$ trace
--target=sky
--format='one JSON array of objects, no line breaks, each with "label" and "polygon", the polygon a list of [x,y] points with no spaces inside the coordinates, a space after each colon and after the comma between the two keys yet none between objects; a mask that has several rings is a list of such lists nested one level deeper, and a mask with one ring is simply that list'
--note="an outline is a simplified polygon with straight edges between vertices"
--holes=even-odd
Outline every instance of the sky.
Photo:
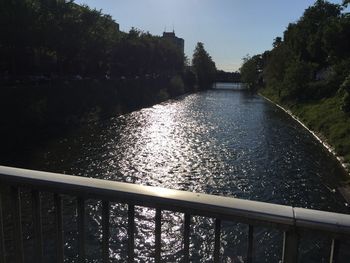
[{"label": "sky", "polygon": [[[86,4],[90,7],[100,10],[104,13],[111,15],[120,26],[120,30],[127,32],[133,27],[155,35],[162,35],[164,30],[169,31],[175,30],[176,35],[185,40],[185,54],[190,60],[197,42],[203,42],[206,49],[216,63],[217,68],[227,71],[237,71],[241,65],[243,59],[247,54],[252,55],[258,54],[271,49],[274,37],[281,36],[289,23],[297,21],[302,15],[305,9],[314,4],[315,0],[75,0],[79,4]],[[332,0],[333,3],[341,3],[341,0]]]}]

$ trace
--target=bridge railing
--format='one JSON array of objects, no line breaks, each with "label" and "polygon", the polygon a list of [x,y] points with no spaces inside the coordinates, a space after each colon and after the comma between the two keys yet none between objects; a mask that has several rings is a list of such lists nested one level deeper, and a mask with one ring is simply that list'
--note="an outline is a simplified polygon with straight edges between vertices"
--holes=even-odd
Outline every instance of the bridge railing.
[{"label": "bridge railing", "polygon": [[[16,253],[16,262],[24,262],[20,191],[22,187],[31,189],[35,246],[34,252],[36,257],[36,262],[43,262],[43,247],[40,192],[50,192],[54,194],[56,241],[56,256],[57,262],[64,262],[64,251],[61,195],[69,195],[77,198],[78,257],[80,262],[85,262],[85,200],[94,199],[102,201],[102,262],[109,262],[109,249],[110,227],[109,223],[110,213],[110,201],[128,204],[128,225],[127,229],[128,241],[127,262],[134,262],[135,205],[156,209],[155,224],[155,262],[161,262],[161,232],[162,210],[166,210],[183,213],[184,217],[183,246],[183,254],[184,262],[190,262],[190,232],[191,216],[203,216],[215,219],[214,262],[220,262],[220,244],[221,224],[222,220],[233,221],[249,225],[248,238],[247,262],[252,262],[254,254],[253,245],[254,226],[268,226],[284,232],[282,262],[287,263],[297,262],[298,256],[299,230],[305,229],[323,232],[333,240],[329,249],[330,262],[336,262],[339,240],[344,237],[350,238],[350,215],[327,212],[232,198],[154,187],[75,176],[0,166],[0,184],[11,187],[11,206],[13,210],[14,246]],[[3,211],[0,197],[0,262],[5,262],[6,254],[4,240]]]}]

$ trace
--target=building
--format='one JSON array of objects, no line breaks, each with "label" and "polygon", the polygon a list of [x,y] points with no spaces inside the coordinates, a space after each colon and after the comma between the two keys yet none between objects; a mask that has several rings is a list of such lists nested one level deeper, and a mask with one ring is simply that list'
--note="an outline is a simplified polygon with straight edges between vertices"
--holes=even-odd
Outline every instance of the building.
[{"label": "building", "polygon": [[183,54],[184,54],[184,39],[177,37],[176,36],[174,31],[170,32],[163,32],[163,34],[162,38],[166,40],[171,42],[180,49]]}]

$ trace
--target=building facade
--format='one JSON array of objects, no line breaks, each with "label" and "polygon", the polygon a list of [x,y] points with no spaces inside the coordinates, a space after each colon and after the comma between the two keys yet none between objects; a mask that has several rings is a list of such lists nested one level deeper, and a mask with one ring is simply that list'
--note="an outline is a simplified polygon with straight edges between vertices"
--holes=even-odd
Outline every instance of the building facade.
[{"label": "building facade", "polygon": [[183,54],[184,54],[184,39],[180,38],[176,36],[174,31],[170,32],[163,32],[163,34],[162,38],[166,40],[171,42],[180,49]]}]

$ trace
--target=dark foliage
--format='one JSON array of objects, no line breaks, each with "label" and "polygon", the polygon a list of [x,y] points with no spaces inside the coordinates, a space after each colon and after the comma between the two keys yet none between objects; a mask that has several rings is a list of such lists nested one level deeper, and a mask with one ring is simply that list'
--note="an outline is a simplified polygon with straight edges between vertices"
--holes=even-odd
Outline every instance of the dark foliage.
[{"label": "dark foliage", "polygon": [[306,9],[302,17],[295,23],[289,24],[284,34],[284,38],[278,37],[273,41],[273,49],[263,54],[245,58],[241,70],[242,80],[246,82],[253,87],[260,88],[267,87],[275,91],[280,99],[284,100],[303,101],[319,99],[334,95],[349,74],[350,56],[350,18],[349,13],[346,13],[341,5],[333,4],[323,0],[318,0],[314,5]]},{"label": "dark foliage", "polygon": [[349,5],[349,1],[343,1],[343,5],[333,4],[323,0],[317,0],[314,5],[306,9],[302,17],[295,23],[289,24],[284,33],[283,38],[279,37],[274,40],[272,50],[266,52],[262,55],[253,56],[245,60],[241,69],[242,79],[251,85],[259,83],[256,87],[261,89],[261,93],[288,108],[310,128],[320,134],[333,146],[338,154],[344,157],[345,162],[350,163],[350,55],[350,15],[345,7]]},{"label": "dark foliage", "polygon": [[203,43],[199,42],[198,42],[194,51],[194,52],[192,60],[192,64],[193,70],[196,75],[199,88],[202,89],[206,89],[211,88],[211,86],[215,80],[216,68],[215,64],[211,57],[205,49]]},{"label": "dark foliage", "polygon": [[185,57],[181,50],[171,42],[133,28],[128,33],[120,32],[118,24],[108,15],[84,5],[76,5],[74,1],[58,0],[0,0],[0,96],[1,140],[2,152],[15,152],[26,145],[44,141],[51,135],[55,136],[61,132],[90,121],[100,120],[108,116],[119,114],[156,103],[174,96],[192,91],[195,83],[195,75],[184,67]]},{"label": "dark foliage", "polygon": [[85,76],[104,77],[136,76],[155,73],[174,74],[174,72],[183,72],[184,56],[178,48],[159,37],[133,29],[127,34],[119,31],[119,25],[109,16],[87,6],[79,6],[72,1],[42,0],[2,0],[0,6],[1,31],[0,38],[0,69],[1,75],[15,78],[25,75],[43,75],[47,77],[74,75]]}]

